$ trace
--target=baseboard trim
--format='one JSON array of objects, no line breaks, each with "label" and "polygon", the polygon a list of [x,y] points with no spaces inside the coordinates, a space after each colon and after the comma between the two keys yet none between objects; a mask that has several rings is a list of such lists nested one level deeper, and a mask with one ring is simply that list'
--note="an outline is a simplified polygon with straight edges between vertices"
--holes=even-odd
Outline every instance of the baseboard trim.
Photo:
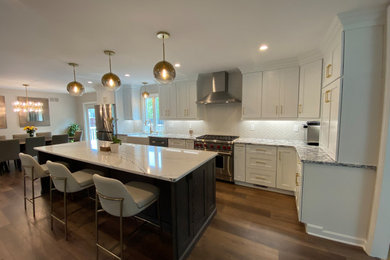
[{"label": "baseboard trim", "polygon": [[292,196],[294,196],[294,192],[293,191],[278,189],[279,188],[268,187],[264,186],[264,187],[248,183],[239,181],[234,181],[234,184],[242,186],[254,188],[268,191],[275,192]]},{"label": "baseboard trim", "polygon": [[365,239],[351,236],[326,230],[321,226],[306,223],[305,225],[306,229],[306,233],[315,236],[331,240],[351,245],[353,245],[361,247],[364,249],[366,246],[367,241]]}]

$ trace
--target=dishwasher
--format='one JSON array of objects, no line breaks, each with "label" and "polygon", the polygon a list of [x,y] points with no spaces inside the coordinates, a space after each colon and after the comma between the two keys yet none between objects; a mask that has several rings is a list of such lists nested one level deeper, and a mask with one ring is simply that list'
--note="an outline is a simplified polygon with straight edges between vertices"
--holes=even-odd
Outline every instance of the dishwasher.
[{"label": "dishwasher", "polygon": [[149,145],[165,147],[168,147],[168,138],[158,137],[149,137]]}]

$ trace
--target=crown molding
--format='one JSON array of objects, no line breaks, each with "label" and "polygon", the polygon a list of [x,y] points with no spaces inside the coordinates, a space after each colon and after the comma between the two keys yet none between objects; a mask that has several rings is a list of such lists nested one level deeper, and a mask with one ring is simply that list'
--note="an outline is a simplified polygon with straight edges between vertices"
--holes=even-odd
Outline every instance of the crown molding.
[{"label": "crown molding", "polygon": [[344,30],[349,30],[358,28],[375,26],[380,25],[384,25],[386,21],[386,6],[382,5],[374,8],[368,8],[364,9],[345,12],[338,14],[338,18],[339,18]]},{"label": "crown molding", "polygon": [[323,59],[323,55],[321,51],[318,49],[314,49],[310,51],[302,54],[297,57],[299,65],[303,65],[309,63]]},{"label": "crown molding", "polygon": [[271,70],[283,69],[286,68],[299,66],[299,64],[298,60],[295,56],[294,58],[289,58],[283,59],[267,62],[257,66],[239,66],[240,71],[244,74],[249,73],[264,71]]}]

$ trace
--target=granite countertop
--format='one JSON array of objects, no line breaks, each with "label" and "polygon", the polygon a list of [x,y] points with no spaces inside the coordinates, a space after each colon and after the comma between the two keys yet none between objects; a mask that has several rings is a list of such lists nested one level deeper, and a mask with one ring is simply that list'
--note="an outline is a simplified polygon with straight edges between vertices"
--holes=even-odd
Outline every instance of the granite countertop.
[{"label": "granite countertop", "polygon": [[133,144],[122,144],[119,148],[119,153],[103,152],[98,150],[100,146],[108,146],[110,142],[102,141],[96,141],[86,142],[82,142],[68,143],[64,144],[36,147],[35,150],[71,159],[101,166],[109,168],[153,178],[160,179],[172,182],[176,182],[206,162],[215,157],[217,153],[208,151],[192,150]]},{"label": "granite countertop", "polygon": [[176,139],[182,139],[195,140],[198,135],[180,134],[173,134],[155,133],[150,134],[144,133],[128,133],[124,134],[121,134],[131,137],[138,137],[142,138],[155,137],[167,138]]},{"label": "granite countertop", "polygon": [[234,143],[251,144],[268,145],[272,146],[293,147],[295,148],[300,159],[304,163],[308,163],[325,164],[330,165],[351,167],[376,169],[376,166],[368,165],[354,164],[338,162],[332,159],[321,147],[308,145],[305,142],[296,140],[283,140],[271,139],[249,138],[239,138],[234,141]]}]

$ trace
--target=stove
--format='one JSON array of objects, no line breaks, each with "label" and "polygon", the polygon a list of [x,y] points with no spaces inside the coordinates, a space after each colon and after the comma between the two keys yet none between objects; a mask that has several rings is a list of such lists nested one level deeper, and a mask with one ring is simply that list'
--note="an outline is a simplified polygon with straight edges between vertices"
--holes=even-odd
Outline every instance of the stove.
[{"label": "stove", "polygon": [[194,148],[198,150],[214,151],[218,153],[216,160],[216,178],[222,180],[226,181],[233,182],[234,178],[234,174],[233,170],[234,170],[233,164],[234,158],[233,159],[234,151],[234,140],[240,137],[236,136],[212,135],[203,135],[196,138],[194,144]]}]

